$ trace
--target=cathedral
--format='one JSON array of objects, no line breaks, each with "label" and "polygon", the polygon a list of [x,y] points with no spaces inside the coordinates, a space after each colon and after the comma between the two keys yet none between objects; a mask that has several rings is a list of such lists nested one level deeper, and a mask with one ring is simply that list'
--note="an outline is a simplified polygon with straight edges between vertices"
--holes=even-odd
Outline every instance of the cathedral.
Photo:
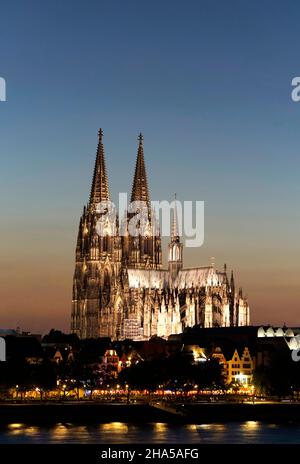
[{"label": "cathedral", "polygon": [[[215,327],[244,326],[250,324],[250,313],[247,300],[243,295],[241,287],[237,291],[233,274],[228,279],[226,266],[221,270],[217,270],[214,265],[189,268],[183,268],[183,247],[178,229],[176,207],[174,208],[170,238],[168,246],[168,266],[165,270],[162,265],[161,235],[150,233],[153,228],[149,227],[149,233],[138,236],[132,236],[128,233],[119,233],[122,221],[119,217],[116,222],[116,231],[108,225],[104,234],[99,234],[97,228],[100,213],[96,205],[110,200],[108,178],[105,163],[103,140],[103,133],[100,128],[96,158],[89,201],[83,209],[77,237],[71,320],[71,332],[83,338],[109,337],[113,340],[146,340],[153,336],[166,337],[183,332],[185,328],[197,325],[201,327]],[[139,201],[145,202],[149,209],[149,223],[156,220],[150,212],[151,207],[144,156],[143,138],[140,134],[130,202]]]}]

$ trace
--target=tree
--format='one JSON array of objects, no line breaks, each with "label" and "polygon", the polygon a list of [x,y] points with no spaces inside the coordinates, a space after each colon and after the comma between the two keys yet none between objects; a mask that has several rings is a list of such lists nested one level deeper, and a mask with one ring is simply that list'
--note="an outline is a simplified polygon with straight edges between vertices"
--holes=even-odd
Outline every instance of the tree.
[{"label": "tree", "polygon": [[225,383],[222,371],[222,367],[217,359],[209,359],[203,362],[199,362],[193,366],[193,379],[197,387],[197,397],[201,390],[208,389],[219,389],[223,390]]}]

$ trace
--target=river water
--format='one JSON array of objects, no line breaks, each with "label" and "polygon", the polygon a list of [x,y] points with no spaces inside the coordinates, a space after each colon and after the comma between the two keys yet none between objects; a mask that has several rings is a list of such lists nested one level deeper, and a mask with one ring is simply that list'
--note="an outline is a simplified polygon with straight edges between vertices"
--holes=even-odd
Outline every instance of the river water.
[{"label": "river water", "polygon": [[205,443],[209,444],[226,443],[241,444],[245,443],[264,444],[276,443],[281,444],[300,444],[300,424],[276,424],[251,421],[241,422],[206,424],[172,425],[163,423],[135,424],[119,422],[113,422],[96,425],[82,425],[63,423],[59,423],[49,426],[40,426],[25,424],[13,423],[0,427],[0,444],[37,443],[43,444],[74,443],[115,444],[130,443],[159,443],[178,444],[183,443],[200,444]]}]

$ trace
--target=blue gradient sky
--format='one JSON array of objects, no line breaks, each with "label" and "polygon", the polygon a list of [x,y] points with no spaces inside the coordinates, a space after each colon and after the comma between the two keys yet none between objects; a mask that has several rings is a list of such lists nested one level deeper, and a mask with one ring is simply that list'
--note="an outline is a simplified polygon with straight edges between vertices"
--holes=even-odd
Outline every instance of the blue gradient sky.
[{"label": "blue gradient sky", "polygon": [[291,100],[291,79],[300,74],[299,45],[300,5],[293,1],[131,1],[13,1],[1,2],[0,55],[0,75],[7,81],[7,102],[0,104],[1,208],[0,325],[43,331],[54,326],[68,331],[75,243],[79,218],[83,205],[88,199],[99,126],[103,127],[110,188],[115,199],[118,191],[128,191],[131,186],[139,131],[143,131],[149,182],[153,199],[169,199],[175,190],[180,200],[205,200],[205,244],[202,248],[185,251],[185,265],[206,265],[214,255],[217,267],[234,267],[237,281],[248,294],[254,323],[299,324],[300,291],[299,198],[300,105]]}]

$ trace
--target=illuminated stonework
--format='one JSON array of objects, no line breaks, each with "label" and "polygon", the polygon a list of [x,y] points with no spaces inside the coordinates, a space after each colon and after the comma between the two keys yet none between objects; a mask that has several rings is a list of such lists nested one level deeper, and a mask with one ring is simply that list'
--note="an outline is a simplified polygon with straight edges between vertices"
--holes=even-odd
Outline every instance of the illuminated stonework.
[{"label": "illuminated stonework", "polygon": [[[112,236],[108,231],[106,236],[99,236],[96,230],[96,223],[100,216],[95,207],[100,201],[109,201],[109,190],[104,158],[103,133],[100,129],[94,173],[89,203],[84,209],[80,220],[76,251],[76,260],[73,287],[71,330],[81,338],[110,337],[115,340],[128,338],[136,340],[145,340],[155,335],[163,337],[180,333],[187,327],[191,327],[197,324],[202,327],[237,326],[249,325],[250,312],[247,300],[243,297],[241,289],[236,293],[233,273],[228,281],[226,267],[221,271],[216,270],[214,265],[189,269],[183,269],[183,249],[177,229],[176,215],[175,211],[171,236],[168,248],[168,269],[162,269],[162,261],[161,238],[150,233],[145,237],[133,237],[129,234]],[[143,140],[140,134],[131,201],[144,201],[150,204],[143,149]]]}]

